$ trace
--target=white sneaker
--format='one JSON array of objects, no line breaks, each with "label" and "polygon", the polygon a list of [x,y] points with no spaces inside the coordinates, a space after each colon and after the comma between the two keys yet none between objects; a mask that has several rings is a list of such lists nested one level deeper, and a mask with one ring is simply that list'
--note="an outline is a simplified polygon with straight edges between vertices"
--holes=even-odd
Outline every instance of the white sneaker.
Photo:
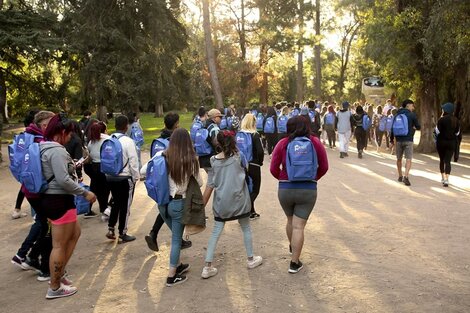
[{"label": "white sneaker", "polygon": [[13,220],[14,219],[18,219],[24,217],[28,216],[27,215],[26,213],[22,212],[18,209],[14,209],[14,210],[11,216]]},{"label": "white sneaker", "polygon": [[107,222],[109,219],[110,214],[111,212],[111,208],[109,207],[107,207],[103,213],[102,212],[101,218],[103,222]]},{"label": "white sneaker", "polygon": [[250,262],[250,260],[247,261],[247,267],[250,269],[256,268],[257,266],[261,265],[263,260],[261,256],[253,256],[253,258]]},{"label": "white sneaker", "polygon": [[72,295],[76,293],[77,292],[77,288],[72,286],[68,286],[61,284],[59,288],[57,290],[53,290],[50,288],[49,287],[46,295],[46,299],[51,299],[63,297],[67,297]]},{"label": "white sneaker", "polygon": [[216,268],[212,266],[205,266],[203,269],[201,276],[202,278],[206,279],[216,275],[217,273],[217,268]]}]

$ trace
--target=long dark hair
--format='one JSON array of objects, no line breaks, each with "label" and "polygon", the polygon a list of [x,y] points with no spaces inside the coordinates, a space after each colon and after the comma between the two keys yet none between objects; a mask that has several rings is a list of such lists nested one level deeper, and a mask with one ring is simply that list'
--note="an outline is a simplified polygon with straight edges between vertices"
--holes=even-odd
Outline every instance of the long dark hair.
[{"label": "long dark hair", "polygon": [[289,140],[290,141],[297,137],[308,136],[309,136],[311,132],[309,119],[303,116],[299,115],[288,119],[287,126],[287,132]]},{"label": "long dark hair", "polygon": [[44,137],[48,140],[53,140],[55,136],[59,134],[63,131],[65,131],[65,134],[72,132],[74,127],[71,120],[67,118],[64,114],[60,113],[53,116],[49,122],[47,127],[44,133]]},{"label": "long dark hair", "polygon": [[173,132],[170,138],[170,144],[165,153],[167,159],[169,174],[176,184],[183,184],[192,175],[196,176],[199,171],[199,163],[191,141],[191,139],[187,130],[183,128],[176,128]]},{"label": "long dark hair", "polygon": [[217,149],[219,152],[223,152],[226,158],[230,157],[237,153],[238,151],[236,144],[235,137],[234,139],[235,134],[233,131],[229,131],[225,130],[224,131],[220,131],[217,135],[216,139],[218,144]]}]

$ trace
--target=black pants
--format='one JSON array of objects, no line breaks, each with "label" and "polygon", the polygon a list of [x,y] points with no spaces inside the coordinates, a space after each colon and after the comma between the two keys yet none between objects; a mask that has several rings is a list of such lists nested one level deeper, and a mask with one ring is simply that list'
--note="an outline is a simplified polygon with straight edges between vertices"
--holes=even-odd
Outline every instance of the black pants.
[{"label": "black pants", "polygon": [[358,152],[362,152],[367,145],[367,132],[361,127],[356,127],[354,133],[357,143],[357,148]]},{"label": "black pants", "polygon": [[118,227],[120,236],[127,233],[128,220],[130,213],[130,207],[132,203],[134,191],[135,184],[131,178],[122,177],[124,178],[117,180],[115,179],[107,181],[110,188],[114,203],[112,207],[111,212],[108,223],[108,229],[113,230],[119,218],[119,225]]},{"label": "black pants", "polygon": [[439,163],[440,173],[450,174],[451,170],[451,160],[455,150],[456,141],[454,140],[438,140],[436,144],[437,149],[439,156],[440,161]]},{"label": "black pants", "polygon": [[35,211],[36,212],[35,221],[30,230],[18,253],[19,257],[24,257],[30,249],[28,256],[32,259],[39,259],[41,256],[40,270],[45,273],[49,273],[49,259],[52,248],[52,239],[50,235],[49,225],[46,217],[41,213],[40,205],[41,201],[40,198],[26,198]]},{"label": "black pants", "polygon": [[462,138],[462,134],[461,131],[457,137],[457,140],[454,155],[454,162],[458,162],[459,157],[460,153],[460,149]]},{"label": "black pants", "polygon": [[333,146],[335,146],[336,139],[336,135],[335,130],[333,125],[327,124],[324,127],[324,131],[326,131],[327,135],[327,137],[330,149]]},{"label": "black pants", "polygon": [[251,208],[251,213],[256,213],[254,203],[258,195],[259,195],[261,182],[261,167],[255,165],[249,164],[248,171],[248,175],[251,177],[253,185],[253,189],[251,193],[250,192]]},{"label": "black pants", "polygon": [[152,235],[156,237],[158,234],[161,228],[165,222],[164,221],[164,220],[160,214],[158,214],[155,221],[153,226],[150,232]]},{"label": "black pants", "polygon": [[278,141],[278,135],[275,133],[271,134],[265,134],[267,145],[268,154],[271,155],[273,150],[276,145]]},{"label": "black pants", "polygon": [[382,141],[385,133],[387,144],[387,148],[389,144],[388,143],[387,137],[385,132],[381,131],[377,128],[376,131],[376,138],[378,147],[381,147]]},{"label": "black pants", "polygon": [[85,164],[84,168],[85,172],[90,178],[90,190],[96,195],[99,206],[100,212],[103,213],[107,207],[110,191],[109,186],[107,182],[106,177],[100,170],[100,163],[92,163],[90,164]]},{"label": "black pants", "polygon": [[22,203],[24,199],[25,196],[21,189],[21,187],[18,193],[15,205],[15,208],[20,209],[21,209]]}]

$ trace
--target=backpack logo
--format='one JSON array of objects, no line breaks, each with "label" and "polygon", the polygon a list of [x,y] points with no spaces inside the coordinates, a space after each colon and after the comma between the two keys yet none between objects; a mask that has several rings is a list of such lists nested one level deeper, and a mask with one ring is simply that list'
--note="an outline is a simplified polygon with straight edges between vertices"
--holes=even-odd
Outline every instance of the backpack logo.
[{"label": "backpack logo", "polygon": [[168,148],[169,144],[169,140],[168,139],[160,138],[156,138],[158,139],[154,139],[152,142],[150,153],[150,157],[152,158],[155,154]]}]

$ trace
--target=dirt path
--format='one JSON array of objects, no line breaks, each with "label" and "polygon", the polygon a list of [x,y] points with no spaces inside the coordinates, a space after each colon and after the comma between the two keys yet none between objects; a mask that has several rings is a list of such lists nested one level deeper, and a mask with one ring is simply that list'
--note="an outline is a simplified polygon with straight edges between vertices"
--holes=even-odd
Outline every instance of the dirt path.
[{"label": "dirt path", "polygon": [[[319,195],[314,213],[308,222],[302,260],[306,266],[298,275],[287,274],[289,258],[287,243],[284,232],[285,218],[277,200],[277,183],[269,173],[269,159],[264,163],[261,194],[256,203],[261,218],[252,223],[255,253],[263,256],[265,264],[254,270],[246,270],[242,235],[237,222],[228,223],[217,247],[215,264],[220,274],[206,281],[200,278],[206,246],[213,224],[211,218],[206,231],[192,238],[193,247],[182,252],[183,260],[192,264],[187,283],[171,288],[165,287],[170,239],[168,228],[164,227],[159,236],[161,251],[155,254],[148,249],[144,240],[156,216],[154,204],[146,195],[144,184],[139,183],[132,209],[129,233],[137,236],[137,242],[115,245],[105,238],[107,226],[98,218],[85,220],[81,216],[82,235],[67,270],[80,291],[74,297],[49,301],[44,300],[47,284],[38,282],[33,272],[22,271],[9,262],[31,226],[31,217],[12,221],[10,215],[19,186],[12,178],[4,162],[0,167],[0,205],[2,218],[0,222],[0,262],[3,270],[0,275],[1,312],[163,312],[470,312],[470,222],[470,148],[468,144],[459,164],[453,164],[450,188],[441,188],[437,155],[416,154],[410,178],[412,186],[408,187],[396,182],[395,156],[367,152],[361,161],[352,150],[348,159],[340,160],[337,151],[329,150],[330,170],[319,184]],[[22,209],[29,211],[25,202]]]}]

